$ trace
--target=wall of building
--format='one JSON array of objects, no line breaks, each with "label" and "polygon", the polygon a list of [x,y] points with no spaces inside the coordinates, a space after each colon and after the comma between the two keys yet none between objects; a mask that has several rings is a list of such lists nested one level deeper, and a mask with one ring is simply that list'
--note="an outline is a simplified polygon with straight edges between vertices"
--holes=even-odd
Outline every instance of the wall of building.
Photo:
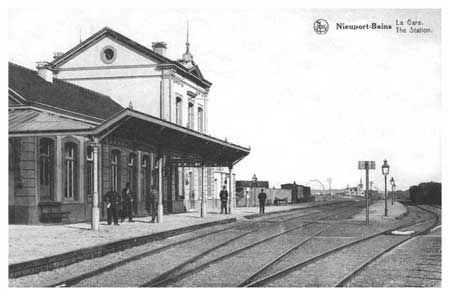
[{"label": "wall of building", "polygon": [[[203,133],[208,132],[208,91],[190,80],[176,73],[174,69],[160,68],[156,61],[145,56],[123,44],[109,38],[103,38],[62,65],[56,74],[58,78],[108,95],[124,107],[128,107],[129,102],[132,101],[134,109],[175,123],[176,119],[176,98],[180,97],[182,101],[182,126],[187,127],[188,123],[188,108],[189,102],[193,103],[194,112],[192,129],[199,131],[198,116],[198,107],[203,109]],[[198,202],[201,198],[201,170],[197,168],[186,168],[179,171],[181,185],[179,185],[184,197],[184,205],[186,209],[200,209]],[[214,172],[220,173],[228,168],[211,168],[209,173],[205,170],[204,183],[205,195],[218,196],[216,183],[214,179]],[[103,164],[101,167],[104,184],[100,192],[104,191],[111,186],[108,182],[110,168],[107,164],[110,156],[108,150],[102,150],[101,160]],[[179,203],[179,198],[175,194],[175,178],[164,179],[166,189],[172,201]],[[102,60],[101,55],[105,47],[113,47],[116,53],[116,58],[110,63],[106,63]],[[127,179],[127,170],[122,168],[122,187]],[[123,158],[122,163],[126,162],[125,155],[121,154]],[[208,191],[208,183],[212,188]]]},{"label": "wall of building", "polygon": [[264,190],[267,196],[267,201],[265,201],[269,204],[272,204],[275,200],[275,198],[281,199],[285,199],[288,201],[286,202],[291,202],[291,190],[287,189],[274,188],[270,188]]},{"label": "wall of building", "polygon": [[[192,100],[194,104],[194,129],[198,131],[197,118],[198,106],[204,109],[204,120],[205,132],[207,128],[207,91],[187,79],[178,75],[171,69],[159,69],[157,62],[107,37],[102,39],[61,66],[59,72],[56,73],[56,77],[110,96],[124,107],[128,107],[130,101],[132,101],[134,109],[175,123],[176,97],[182,97],[183,107],[183,126],[187,126],[188,106],[188,101]],[[102,61],[101,55],[105,47],[112,47],[116,52],[116,58],[109,64]],[[187,96],[188,92],[194,94],[194,98]]]},{"label": "wall of building", "polygon": [[38,223],[39,219],[39,214],[37,206],[38,202],[37,195],[37,180],[36,145],[37,137],[22,137],[20,138],[10,138],[10,150],[12,147],[16,153],[10,153],[10,172],[14,173],[9,185],[14,185],[9,188],[9,221],[20,224],[27,224]]}]

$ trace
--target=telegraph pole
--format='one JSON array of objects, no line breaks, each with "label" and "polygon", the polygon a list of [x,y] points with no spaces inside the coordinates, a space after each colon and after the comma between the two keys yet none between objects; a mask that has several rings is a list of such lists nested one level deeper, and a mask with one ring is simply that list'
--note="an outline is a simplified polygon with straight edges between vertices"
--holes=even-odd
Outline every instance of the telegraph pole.
[{"label": "telegraph pole", "polygon": [[366,196],[366,225],[370,224],[369,223],[369,165],[367,161],[365,163],[366,182],[366,190],[365,194]]}]

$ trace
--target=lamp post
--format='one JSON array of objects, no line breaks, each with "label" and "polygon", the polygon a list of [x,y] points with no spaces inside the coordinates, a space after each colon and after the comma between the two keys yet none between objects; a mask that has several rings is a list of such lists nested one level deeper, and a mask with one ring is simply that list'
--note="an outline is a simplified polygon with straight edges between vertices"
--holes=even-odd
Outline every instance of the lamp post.
[{"label": "lamp post", "polygon": [[253,200],[252,205],[253,207],[254,203],[256,203],[256,192],[257,178],[255,173],[252,179],[253,191]]},{"label": "lamp post", "polygon": [[385,216],[389,215],[388,214],[387,201],[387,175],[389,174],[389,170],[390,166],[388,165],[387,160],[384,160],[384,162],[382,166],[382,174],[384,175],[385,181]]},{"label": "lamp post", "polygon": [[394,193],[395,181],[393,177],[392,176],[390,182],[392,189],[391,200],[392,204],[391,202],[392,206],[394,203]]}]

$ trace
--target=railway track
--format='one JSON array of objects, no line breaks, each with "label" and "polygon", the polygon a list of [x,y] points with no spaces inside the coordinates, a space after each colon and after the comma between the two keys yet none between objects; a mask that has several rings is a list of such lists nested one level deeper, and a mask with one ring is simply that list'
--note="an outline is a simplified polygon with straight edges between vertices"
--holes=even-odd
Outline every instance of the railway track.
[{"label": "railway track", "polygon": [[[261,276],[268,268],[276,264],[283,256],[274,260],[252,275],[247,279],[241,282],[238,286],[243,287],[274,286],[321,286],[342,287],[362,270],[383,255],[389,252],[401,244],[417,236],[425,233],[435,225],[438,219],[436,214],[426,211],[435,216],[433,217],[416,222],[412,222],[370,235],[338,246],[291,265],[268,275]],[[363,243],[367,246],[372,245],[382,245],[381,251],[378,250],[366,256],[362,256],[355,261],[353,265],[357,265],[336,281],[333,281],[333,276],[325,275],[321,277],[317,278],[317,270],[327,270],[326,268],[333,260],[336,265],[336,261],[346,264],[347,259],[342,252]],[[409,229],[411,226],[422,225],[421,229],[412,236],[404,237],[395,237],[395,239],[386,239],[386,235],[394,230]],[[345,270],[344,266],[340,265],[341,269]],[[311,270],[304,270],[308,268],[309,266]],[[429,220],[434,220],[431,224]],[[302,283],[298,281],[305,281]]]},{"label": "railway track", "polygon": [[[165,273],[141,285],[141,287],[162,287],[170,285],[194,274],[198,273],[207,268],[213,265],[235,256],[243,252],[274,239],[305,227],[311,225],[315,224],[321,220],[336,216],[337,213],[333,213],[320,217],[314,221],[301,221],[305,224],[302,225],[257,241],[230,251],[220,256],[215,257],[207,261],[189,268],[182,270],[186,265],[194,262],[187,260],[191,262],[184,262]],[[307,238],[302,240],[291,248],[290,251],[292,251],[316,236],[329,227],[330,226],[325,226],[320,230]],[[345,217],[348,216],[346,212],[340,214]],[[336,212],[342,210],[342,208],[334,209]]]},{"label": "railway track", "polygon": [[[250,220],[250,222],[238,222],[234,225],[200,235],[181,240],[170,244],[137,254],[96,269],[58,282],[48,286],[50,287],[71,287],[87,279],[92,278],[130,263],[144,259],[174,248],[180,247],[188,243],[207,238],[212,241],[214,236],[221,235],[228,231],[245,229],[263,223],[269,222],[284,223],[306,218],[319,212],[316,208],[310,208],[305,211],[295,211],[295,213],[287,213],[273,214],[269,216],[269,219],[261,221],[261,219]],[[257,230],[244,231],[244,233],[238,233],[226,240],[210,248],[177,266],[179,268],[193,262],[210,253],[248,235],[253,234],[262,229],[255,229]],[[343,208],[348,207],[347,203],[337,206],[335,205],[324,205],[319,207],[334,212],[331,214],[324,217],[326,218],[334,215],[333,213],[338,211]],[[272,219],[280,219],[279,221],[275,221]],[[303,224],[297,228],[302,228]],[[307,224],[311,223],[303,223]]]},{"label": "railway track", "polygon": [[[273,246],[275,241],[286,241],[289,236],[289,241],[281,252],[275,256],[265,258],[266,262],[257,268],[252,265],[253,271],[230,286],[243,287],[272,286],[319,286],[342,287],[374,261],[403,243],[429,230],[438,223],[438,215],[432,210],[416,206],[418,212],[405,220],[414,220],[426,213],[428,217],[419,221],[411,221],[382,230],[360,238],[348,237],[345,243],[338,244],[326,243],[334,237],[325,235],[336,230],[342,222],[359,206],[353,201],[354,206],[349,208],[349,204],[323,206],[321,213],[315,208],[310,208],[305,211],[286,212],[238,223],[233,225],[177,241],[125,258],[48,286],[53,287],[90,286],[97,281],[102,286],[121,284],[110,283],[105,285],[105,279],[109,279],[109,272],[126,274],[127,266],[135,262],[139,264],[133,272],[153,267],[145,265],[156,254],[164,253],[163,257],[169,257],[177,251],[187,251],[186,256],[166,268],[150,272],[152,275],[145,281],[145,273],[130,286],[153,287],[176,286],[185,283],[198,274],[202,275],[218,266],[225,266],[231,260],[237,261],[254,249],[259,250]],[[321,270],[324,275],[330,260],[337,260],[354,248],[359,248],[375,244],[379,247],[366,256],[361,256],[355,259],[352,265],[342,269],[338,275],[322,284],[311,282],[305,284],[315,268]],[[319,241],[331,247],[306,258],[296,258],[295,254],[301,254],[302,250],[313,249],[309,244]],[[404,230],[414,228],[421,228],[413,236],[401,237],[387,234],[394,230]],[[347,262],[341,263],[337,266],[344,266]],[[202,242],[214,242],[207,245]],[[304,284],[298,280],[305,280]],[[390,240],[385,243],[386,237]]]}]

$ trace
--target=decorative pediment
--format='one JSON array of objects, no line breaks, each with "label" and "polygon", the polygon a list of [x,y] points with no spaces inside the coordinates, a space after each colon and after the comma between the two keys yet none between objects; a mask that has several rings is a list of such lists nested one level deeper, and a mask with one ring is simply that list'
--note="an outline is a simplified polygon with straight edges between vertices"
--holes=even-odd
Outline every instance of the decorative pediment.
[{"label": "decorative pediment", "polygon": [[[50,64],[55,72],[63,68],[80,67],[113,66],[117,65],[121,66],[145,64],[158,64],[158,66],[169,65],[174,68],[177,73],[182,76],[189,79],[203,88],[209,88],[212,84],[204,78],[197,66],[193,63],[188,67],[181,62],[172,60],[140,44],[109,28],[105,27],[90,37],[63,54],[54,59]],[[126,58],[121,55],[128,55]],[[92,63],[95,60],[98,64]],[[91,49],[96,46],[95,50]],[[106,39],[110,42],[105,42]],[[91,55],[87,56],[88,52]]]},{"label": "decorative pediment", "polygon": [[204,78],[198,66],[199,65],[195,65],[193,68],[189,69],[189,72],[194,75],[201,79],[205,79]]}]

